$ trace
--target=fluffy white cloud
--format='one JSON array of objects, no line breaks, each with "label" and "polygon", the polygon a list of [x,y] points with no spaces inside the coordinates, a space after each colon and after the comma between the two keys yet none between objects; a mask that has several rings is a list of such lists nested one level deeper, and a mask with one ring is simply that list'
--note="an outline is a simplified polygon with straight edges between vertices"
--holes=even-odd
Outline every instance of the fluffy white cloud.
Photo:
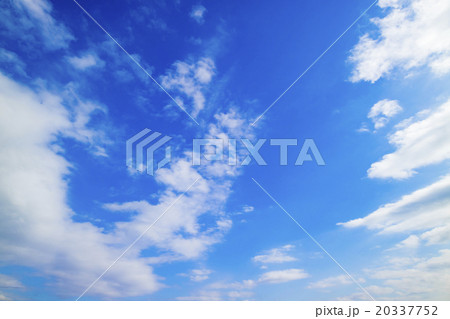
[{"label": "fluffy white cloud", "polygon": [[[66,203],[70,163],[61,154],[61,148],[56,146],[60,136],[73,137],[81,141],[86,140],[86,136],[92,136],[88,129],[80,124],[86,119],[77,120],[78,117],[65,107],[61,98],[44,90],[37,92],[15,82],[0,74],[0,143],[2,151],[0,156],[0,209],[2,220],[0,224],[0,254],[3,263],[13,265],[22,265],[36,269],[42,274],[53,278],[51,285],[64,295],[76,297],[120,255],[126,243],[119,243],[111,236],[89,223],[79,223],[71,221],[74,213]],[[128,255],[115,265],[107,275],[93,287],[91,292],[96,295],[110,297],[129,296],[150,293],[161,287],[156,276],[144,260],[132,255]],[[87,116],[84,109],[81,116]]]},{"label": "fluffy white cloud", "polygon": [[389,143],[393,144],[396,148],[394,152],[383,156],[382,160],[372,164],[368,172],[369,178],[389,178],[402,179],[407,178],[416,173],[415,169],[429,165],[439,163],[450,158],[450,124],[450,99],[435,110],[417,114],[416,118],[412,118],[401,124],[396,132],[389,136]]},{"label": "fluffy white cloud", "polygon": [[292,268],[294,269],[287,269],[283,270],[271,271],[264,273],[259,277],[258,282],[261,283],[270,283],[274,284],[279,283],[283,283],[291,281],[303,279],[309,277],[309,274],[307,273],[302,269],[298,269]]},{"label": "fluffy white cloud", "polygon": [[281,263],[293,261],[297,260],[296,258],[288,255],[287,252],[291,251],[294,247],[293,245],[286,245],[279,248],[275,248],[268,251],[261,255],[254,256],[252,259],[254,262],[265,263]]},{"label": "fluffy white cloud", "polygon": [[191,272],[189,277],[191,281],[199,282],[202,281],[207,280],[212,272],[211,270],[207,269],[193,269]]},{"label": "fluffy white cloud", "polygon": [[24,62],[13,52],[5,49],[4,48],[0,48],[0,62],[1,64],[5,64],[12,68],[16,73],[21,75],[24,76],[26,75]]},{"label": "fluffy white cloud", "polygon": [[69,63],[73,65],[76,68],[82,70],[95,66],[100,66],[104,65],[104,62],[98,58],[95,54],[91,54],[89,53],[78,57],[78,56],[69,57],[68,59]]},{"label": "fluffy white cloud", "polygon": [[[203,58],[194,63],[190,63],[179,61],[175,62],[172,69],[168,71],[165,75],[161,76],[161,83],[164,88],[168,90],[172,90],[189,98],[193,102],[193,107],[191,111],[193,116],[196,116],[204,108],[206,99],[203,92],[207,89],[207,85],[211,82],[212,78],[215,73],[215,65],[213,60],[209,58]],[[182,98],[177,96],[175,98],[180,105],[185,106]]]},{"label": "fluffy white cloud", "polygon": [[398,101],[394,100],[389,100],[385,99],[380,101],[373,105],[369,112],[368,117],[374,124],[375,130],[383,127],[386,125],[390,118],[402,111],[402,107],[398,103]]},{"label": "fluffy white cloud", "polygon": [[193,6],[191,11],[190,13],[190,17],[196,21],[197,23],[202,24],[204,23],[204,15],[206,11],[206,9],[204,6],[200,5],[197,5]]},{"label": "fluffy white cloud", "polygon": [[383,18],[374,18],[370,20],[377,26],[377,36],[366,34],[360,38],[359,43],[353,48],[350,59],[355,65],[351,80],[355,82],[360,80],[375,82],[381,77],[388,75],[393,70],[409,71],[422,66],[427,66],[437,75],[449,74],[450,70],[450,17],[450,2],[446,0],[401,0],[397,1],[386,0],[378,2],[378,6],[389,11]]},{"label": "fluffy white cloud", "polygon": [[252,290],[261,284],[278,284],[308,278],[310,275],[302,269],[290,268],[292,269],[287,269],[265,272],[259,275],[259,277],[255,280],[251,279],[240,281],[230,282],[220,281],[207,285],[202,291],[202,293],[189,297],[182,298],[182,300],[209,300],[202,298],[204,295],[209,293],[212,296],[216,296],[220,299],[229,299],[233,300],[238,299],[249,299],[253,294]]}]

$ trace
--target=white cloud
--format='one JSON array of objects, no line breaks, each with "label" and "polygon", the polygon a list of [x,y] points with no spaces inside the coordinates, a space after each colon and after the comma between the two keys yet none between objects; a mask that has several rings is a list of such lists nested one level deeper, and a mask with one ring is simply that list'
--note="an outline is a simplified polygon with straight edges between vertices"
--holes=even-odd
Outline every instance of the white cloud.
[{"label": "white cloud", "polygon": [[[161,76],[161,83],[164,88],[168,90],[172,90],[181,94],[189,98],[192,102],[193,106],[191,110],[193,116],[196,116],[204,108],[206,99],[203,92],[207,89],[207,85],[211,82],[212,78],[215,73],[215,68],[214,61],[210,58],[203,58],[194,63],[189,63],[180,61],[174,62],[172,70],[167,71],[165,75]],[[186,107],[184,102],[178,95],[176,98],[182,106]]]},{"label": "white cloud", "polygon": [[193,269],[190,274],[190,280],[193,281],[198,282],[203,281],[208,279],[210,274],[212,273],[212,271],[208,269]]},{"label": "white cloud", "polygon": [[286,245],[279,248],[275,248],[267,251],[265,254],[255,256],[251,259],[255,262],[266,263],[283,263],[292,261],[296,261],[297,259],[293,257],[288,255],[287,252],[291,251],[294,247],[293,245]]},{"label": "white cloud", "polygon": [[375,18],[371,20],[376,26],[378,33],[374,36],[366,34],[359,39],[359,43],[353,48],[350,59],[355,65],[351,80],[355,82],[361,80],[374,82],[394,70],[410,71],[418,67],[427,66],[437,75],[442,75],[450,72],[450,18],[450,2],[446,0],[408,0],[392,1],[379,1],[378,6],[389,11],[383,18]]},{"label": "white cloud", "polygon": [[191,11],[190,13],[190,17],[196,21],[197,23],[202,24],[204,23],[204,15],[206,11],[206,9],[204,6],[200,5],[197,5],[193,6]]},{"label": "white cloud", "polygon": [[399,243],[393,248],[396,249],[415,249],[419,247],[421,243],[420,239],[418,236],[414,235],[411,235]]},{"label": "white cloud", "polygon": [[[156,179],[164,189],[159,195],[159,203],[151,204],[145,200],[121,203],[105,204],[105,208],[112,211],[135,212],[131,222],[120,222],[116,224],[115,236],[129,242],[138,234],[143,232],[150,223],[154,220],[183,192],[198,178],[198,180],[190,190],[188,195],[182,197],[170,210],[170,214],[165,215],[137,245],[142,248],[152,245],[164,250],[171,252],[176,260],[182,258],[187,259],[198,258],[212,245],[221,241],[224,234],[232,227],[232,221],[223,214],[217,213],[222,211],[222,207],[230,192],[230,185],[228,181],[207,179],[192,166],[187,158],[173,159],[169,167],[161,169],[156,172]],[[199,224],[198,219],[204,214],[211,214],[216,217],[214,224],[210,225]]]},{"label": "white cloud", "polygon": [[[382,206],[364,218],[359,218],[340,224],[347,228],[364,227],[369,229],[378,230],[383,234],[422,232],[427,231],[424,235],[427,240],[437,240],[437,238],[446,239],[441,235],[442,227],[450,224],[450,199],[448,195],[450,191],[450,176],[445,176],[438,181],[430,185],[403,196],[400,200]],[[428,231],[436,228],[434,233]]]},{"label": "white cloud", "polygon": [[401,263],[397,263],[397,258],[386,257],[386,261],[383,266],[376,268],[368,269],[368,273],[374,279],[382,282],[385,289],[378,291],[378,298],[386,300],[392,299],[397,300],[448,300],[450,297],[450,292],[448,288],[450,284],[450,274],[448,270],[450,266],[450,249],[443,249],[433,256],[424,258],[408,259]]},{"label": "white cloud", "polygon": [[386,125],[390,118],[394,116],[403,110],[396,100],[389,100],[385,99],[380,101],[373,105],[369,112],[368,117],[374,124],[375,130],[383,127]]},{"label": "white cloud", "polygon": [[227,296],[233,300],[237,299],[242,300],[246,300],[253,296],[253,292],[249,291],[230,291]]},{"label": "white cloud", "polygon": [[[24,288],[23,284],[20,281],[13,277],[2,274],[0,274],[0,301],[14,300],[14,298],[10,296],[11,290],[12,290]],[[6,289],[7,292],[2,291],[2,289]]]},{"label": "white cloud", "polygon": [[[418,119],[411,119],[401,125],[396,132],[389,136],[389,143],[394,145],[396,148],[395,152],[383,156],[382,160],[372,164],[368,172],[369,178],[389,178],[402,179],[410,177],[416,173],[415,169],[433,164],[439,163],[450,158],[450,124],[450,99],[435,110],[427,113],[422,112],[417,115]],[[425,114],[426,118],[420,119]]]},{"label": "white cloud", "polygon": [[[60,294],[76,297],[113,262],[129,242],[121,243],[92,224],[72,222],[72,216],[76,213],[66,204],[70,163],[61,154],[60,147],[55,147],[58,138],[62,136],[71,136],[83,140],[87,130],[80,125],[84,120],[72,122],[73,116],[63,105],[68,102],[42,89],[38,93],[0,74],[0,111],[3,115],[0,119],[0,177],[0,210],[2,218],[0,225],[0,252],[3,264],[20,265],[37,269],[41,275],[52,276],[51,286],[58,289]],[[144,260],[135,255],[131,254],[126,256],[109,271],[89,292],[95,295],[111,298],[138,295],[154,292],[161,287],[158,278]]]},{"label": "white cloud", "polygon": [[[353,220],[340,224],[348,228],[361,227],[379,231],[382,234],[395,234],[408,235],[408,237],[391,248],[386,251],[401,250],[411,253],[423,245],[427,246],[448,244],[450,241],[450,199],[448,195],[450,192],[450,176],[445,176],[438,181],[430,185],[402,197],[399,201],[384,205],[366,217]],[[398,259],[393,259],[391,263],[395,262],[397,267],[406,267],[410,263],[416,263],[418,260],[407,260],[406,264]]]},{"label": "white cloud", "polygon": [[56,21],[51,14],[53,9],[51,2],[44,0],[15,0],[9,5],[5,3],[2,7],[2,14],[4,18],[2,22],[11,33],[22,39],[29,41],[32,39],[42,45],[49,50],[53,50],[68,47],[70,41],[74,40],[74,37],[65,25]]},{"label": "white cloud", "polygon": [[[232,299],[249,299],[253,294],[252,290],[261,284],[278,284],[307,278],[307,277],[311,276],[302,269],[298,269],[292,268],[293,269],[288,269],[265,272],[260,275],[257,280],[250,279],[241,281],[229,282],[221,281],[210,284],[205,287],[204,291],[213,292],[213,295],[221,296],[220,299],[224,299],[224,295]],[[197,297],[192,297],[188,300],[202,300]]]},{"label": "white cloud", "polygon": [[[353,284],[353,281],[346,275],[338,275],[340,276],[329,277],[316,282],[314,282],[308,285],[308,288],[315,289],[323,289],[338,286]],[[359,282],[363,282],[365,281],[360,279]]]},{"label": "white cloud", "polygon": [[181,297],[177,297],[176,299],[182,301],[219,301],[224,300],[223,293],[219,291],[203,290],[202,290],[190,296]]},{"label": "white cloud", "polygon": [[283,283],[291,281],[303,279],[309,277],[309,273],[308,275],[303,269],[297,269],[293,268],[295,269],[287,269],[283,270],[271,271],[264,273],[259,277],[258,282],[261,283],[269,283],[274,284]]},{"label": "white cloud", "polygon": [[244,205],[242,209],[243,211],[243,212],[247,213],[252,212],[254,211],[254,207],[253,206],[245,205]]},{"label": "white cloud", "polygon": [[95,66],[100,66],[100,67],[104,65],[104,62],[97,57],[96,55],[88,53],[83,55],[79,57],[75,56],[71,57],[68,58],[69,63],[70,63],[76,68],[82,70]]},{"label": "white cloud", "polygon": [[432,245],[437,244],[446,243],[450,242],[450,223],[447,224],[443,226],[436,227],[422,234],[420,237],[427,242],[428,245]]},{"label": "white cloud", "polygon": [[361,127],[355,131],[358,131],[356,132],[363,133],[370,132],[370,129],[368,128],[366,123],[362,123]]},{"label": "white cloud", "polygon": [[257,284],[258,283],[253,280],[244,280],[241,282],[233,282],[229,283],[225,282],[216,282],[208,286],[209,289],[216,289],[214,290],[221,289],[244,290],[253,289]]},{"label": "white cloud", "polygon": [[6,64],[10,67],[13,68],[16,73],[23,76],[26,76],[25,68],[25,64],[14,52],[7,50],[3,48],[0,48],[0,63],[5,64]]},{"label": "white cloud", "polygon": [[14,278],[13,277],[2,274],[0,274],[0,288],[23,288],[23,286],[21,282]]}]

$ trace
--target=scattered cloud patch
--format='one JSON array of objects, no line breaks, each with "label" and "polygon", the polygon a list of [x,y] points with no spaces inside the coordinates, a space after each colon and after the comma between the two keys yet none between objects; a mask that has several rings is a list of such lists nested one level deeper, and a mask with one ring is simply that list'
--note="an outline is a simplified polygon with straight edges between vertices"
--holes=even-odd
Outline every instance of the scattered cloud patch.
[{"label": "scattered cloud patch", "polygon": [[214,61],[210,58],[203,58],[193,63],[178,61],[174,63],[171,70],[167,71],[165,75],[161,76],[161,83],[164,88],[181,94],[191,100],[193,107],[189,107],[180,96],[176,96],[175,98],[180,105],[189,109],[194,117],[205,107],[205,92],[215,73],[215,66]]},{"label": "scattered cloud patch", "polygon": [[378,2],[378,6],[386,10],[387,14],[381,18],[372,18],[372,23],[376,26],[377,35],[364,34],[351,52],[350,60],[355,66],[351,78],[352,82],[363,81],[374,82],[396,70],[407,72],[423,66],[428,66],[435,75],[442,75],[450,73],[450,19],[450,2],[446,0],[406,0],[396,1],[387,0]]},{"label": "scattered cloud patch", "polygon": [[[396,150],[392,153],[383,156],[381,160],[372,164],[368,172],[369,178],[386,178],[403,179],[408,178],[415,174],[417,168],[439,163],[450,158],[450,124],[450,99],[435,110],[426,113],[422,112],[417,115],[418,119],[411,119],[401,125],[396,132],[389,136],[389,143],[395,146]],[[423,115],[427,116],[422,119]]]},{"label": "scattered cloud patch", "polygon": [[254,207],[252,207],[254,206],[244,205],[242,209],[244,213],[254,212],[252,211],[254,211]]},{"label": "scattered cloud patch", "polygon": [[421,243],[420,237],[419,237],[415,235],[410,235],[409,237],[397,244],[394,248],[395,249],[415,249],[419,247]]},{"label": "scattered cloud patch", "polygon": [[378,102],[372,106],[368,115],[368,118],[371,119],[374,124],[375,130],[376,130],[385,126],[391,117],[395,116],[403,110],[396,100],[389,100],[385,99]]},{"label": "scattered cloud patch", "polygon": [[212,273],[212,271],[208,269],[193,269],[191,272],[189,277],[191,281],[198,282],[203,281],[208,279],[210,274]]},{"label": "scattered cloud patch", "polygon": [[11,51],[7,50],[3,48],[0,48],[0,64],[2,65],[6,65],[10,68],[14,70],[15,73],[26,77],[25,64],[17,55],[17,54]]},{"label": "scattered cloud patch", "polygon": [[[0,74],[0,111],[4,116],[0,117],[0,143],[2,150],[0,154],[0,194],[1,200],[0,211],[4,212],[0,226],[0,253],[3,263],[28,267],[38,270],[42,275],[52,276],[51,287],[63,294],[72,297],[78,295],[111,264],[129,242],[121,244],[112,237],[90,223],[76,223],[71,218],[76,214],[67,204],[68,177],[71,165],[63,155],[57,140],[61,137],[74,139],[79,142],[88,141],[89,129],[82,125],[90,113],[86,110],[81,110],[83,116],[77,120],[66,106],[72,102],[61,100],[65,93],[61,93],[57,96],[42,88],[35,91]],[[110,298],[140,295],[154,292],[162,287],[157,276],[144,260],[133,254],[128,254],[90,291],[93,295]],[[86,105],[90,102],[80,101]]]},{"label": "scattered cloud patch", "polygon": [[68,60],[71,65],[76,68],[82,70],[84,70],[91,67],[96,66],[100,67],[104,65],[104,62],[97,57],[96,55],[88,53],[78,57],[78,56],[69,57]]},{"label": "scattered cloud patch", "polygon": [[5,2],[1,5],[2,17],[1,21],[10,32],[20,38],[28,41],[32,40],[49,50],[55,50],[63,48],[67,48],[70,42],[75,39],[72,34],[65,25],[55,20],[51,14],[53,10],[52,5],[49,1],[45,0],[15,0],[17,1]]},{"label": "scattered cloud patch", "polygon": [[[346,275],[338,275],[340,276],[329,277],[319,281],[315,282],[312,283],[308,285],[308,288],[315,289],[324,289],[332,287],[346,285],[353,284],[353,281]],[[364,280],[360,279],[359,282],[364,282]]]},{"label": "scattered cloud patch", "polygon": [[450,249],[444,249],[439,251],[431,256],[419,258],[410,258],[386,257],[384,265],[380,267],[367,270],[368,274],[374,279],[382,282],[382,286],[369,287],[369,291],[373,292],[375,296],[385,300],[448,300],[450,293],[448,289],[450,282],[450,275],[448,271],[450,264]]},{"label": "scattered cloud patch", "polygon": [[295,246],[291,245],[286,245],[279,248],[275,248],[267,251],[264,254],[255,256],[251,259],[255,262],[262,263],[282,263],[294,261],[298,260],[294,257],[288,255],[287,252],[291,251]]},{"label": "scattered cloud patch", "polygon": [[372,213],[363,218],[356,219],[340,224],[347,228],[364,227],[372,230],[376,230],[383,234],[401,234],[413,235],[417,232],[417,236],[411,236],[400,244],[402,246],[413,247],[418,245],[419,237],[431,244],[439,244],[447,243],[450,238],[446,232],[449,228],[450,222],[450,199],[448,195],[450,191],[450,176],[445,176],[436,182],[402,197],[400,200],[390,203],[384,205]]},{"label": "scattered cloud patch", "polygon": [[310,274],[306,273],[303,269],[298,269],[292,268],[294,269],[287,269],[283,270],[271,271],[264,273],[259,277],[258,282],[259,283],[268,283],[275,284],[288,282],[296,280],[304,279],[310,276],[308,275]]},{"label": "scattered cloud patch", "polygon": [[194,6],[193,6],[190,13],[190,17],[195,20],[198,24],[203,24],[204,22],[204,16],[206,12],[207,11],[205,7],[201,5],[196,5]]}]

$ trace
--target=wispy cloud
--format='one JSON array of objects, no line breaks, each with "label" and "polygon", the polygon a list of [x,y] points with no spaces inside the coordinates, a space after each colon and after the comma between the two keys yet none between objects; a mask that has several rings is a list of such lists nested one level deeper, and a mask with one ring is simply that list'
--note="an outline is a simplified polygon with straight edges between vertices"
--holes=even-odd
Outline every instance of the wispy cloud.
[{"label": "wispy cloud", "polygon": [[306,273],[303,269],[298,269],[292,268],[294,269],[290,269],[271,271],[264,273],[259,277],[258,282],[261,283],[270,283],[274,284],[279,283],[283,283],[296,280],[304,279],[310,276],[308,275],[310,274]]},{"label": "wispy cloud", "polygon": [[[433,233],[428,232],[433,229],[441,229],[442,227],[450,224],[450,200],[448,196],[450,189],[450,176],[446,176],[434,183],[404,196],[396,202],[389,203],[382,206],[375,211],[365,217],[356,219],[340,224],[347,228],[364,227],[370,229],[379,231],[384,234],[402,233],[408,235],[414,232],[427,232],[426,237],[431,240]],[[435,230],[434,235],[439,236],[440,232]]]},{"label": "wispy cloud", "polygon": [[275,248],[267,251],[264,254],[255,256],[251,259],[255,262],[264,263],[282,263],[294,261],[298,260],[294,257],[288,255],[287,253],[293,249],[295,247],[292,245],[286,245],[279,248]]},{"label": "wispy cloud", "polygon": [[[161,76],[161,83],[164,88],[171,91],[182,94],[182,96],[189,98],[191,103],[193,104],[192,115],[195,116],[205,107],[205,92],[215,73],[215,66],[214,61],[210,58],[202,58],[197,61],[192,63],[178,61],[173,64],[172,69],[168,71],[165,75]],[[181,97],[175,97],[183,107],[188,107]]]},{"label": "wispy cloud", "polygon": [[73,56],[68,58],[69,63],[76,68],[82,70],[95,66],[100,67],[104,65],[104,61],[100,59],[94,54],[90,53],[86,53],[86,54],[79,56]]},{"label": "wispy cloud", "polygon": [[[38,269],[40,273],[53,277],[52,287],[58,289],[62,295],[76,296],[110,264],[120,254],[120,245],[110,246],[113,242],[117,243],[112,237],[90,223],[79,223],[72,221],[73,212],[66,202],[68,185],[67,177],[71,166],[58,147],[58,137],[73,138],[82,143],[89,143],[89,129],[85,127],[89,114],[89,109],[81,110],[82,114],[74,119],[71,113],[66,107],[71,101],[65,101],[44,89],[37,92],[0,74],[0,105],[1,113],[7,115],[0,118],[1,147],[0,164],[1,169],[0,192],[3,209],[9,213],[2,215],[0,238],[1,255],[6,256],[8,263]],[[110,272],[108,276],[92,289],[93,294],[111,297],[138,295],[153,292],[161,287],[156,276],[144,260],[129,255]]]}]

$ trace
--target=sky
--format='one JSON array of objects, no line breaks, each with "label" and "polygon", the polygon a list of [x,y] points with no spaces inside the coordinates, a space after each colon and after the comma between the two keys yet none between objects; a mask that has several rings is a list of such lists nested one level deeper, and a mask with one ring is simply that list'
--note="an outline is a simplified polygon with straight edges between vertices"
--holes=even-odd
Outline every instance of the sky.
[{"label": "sky", "polygon": [[[448,300],[450,296],[450,22],[450,1],[444,0],[259,1],[171,1],[13,0],[0,2],[0,300]],[[126,141],[146,128],[170,137],[171,161],[150,175],[126,164]],[[193,165],[193,139],[237,140],[239,164],[249,155],[240,139],[267,140],[258,151],[268,165],[259,165],[252,156],[248,165],[229,165],[227,161],[202,159],[202,165]],[[312,139],[326,165],[319,165],[313,150],[303,165],[294,165],[306,139]],[[280,146],[270,145],[270,139],[296,139],[299,143],[288,147],[287,165],[280,165]],[[154,155],[163,159],[165,150],[159,148]]]}]

